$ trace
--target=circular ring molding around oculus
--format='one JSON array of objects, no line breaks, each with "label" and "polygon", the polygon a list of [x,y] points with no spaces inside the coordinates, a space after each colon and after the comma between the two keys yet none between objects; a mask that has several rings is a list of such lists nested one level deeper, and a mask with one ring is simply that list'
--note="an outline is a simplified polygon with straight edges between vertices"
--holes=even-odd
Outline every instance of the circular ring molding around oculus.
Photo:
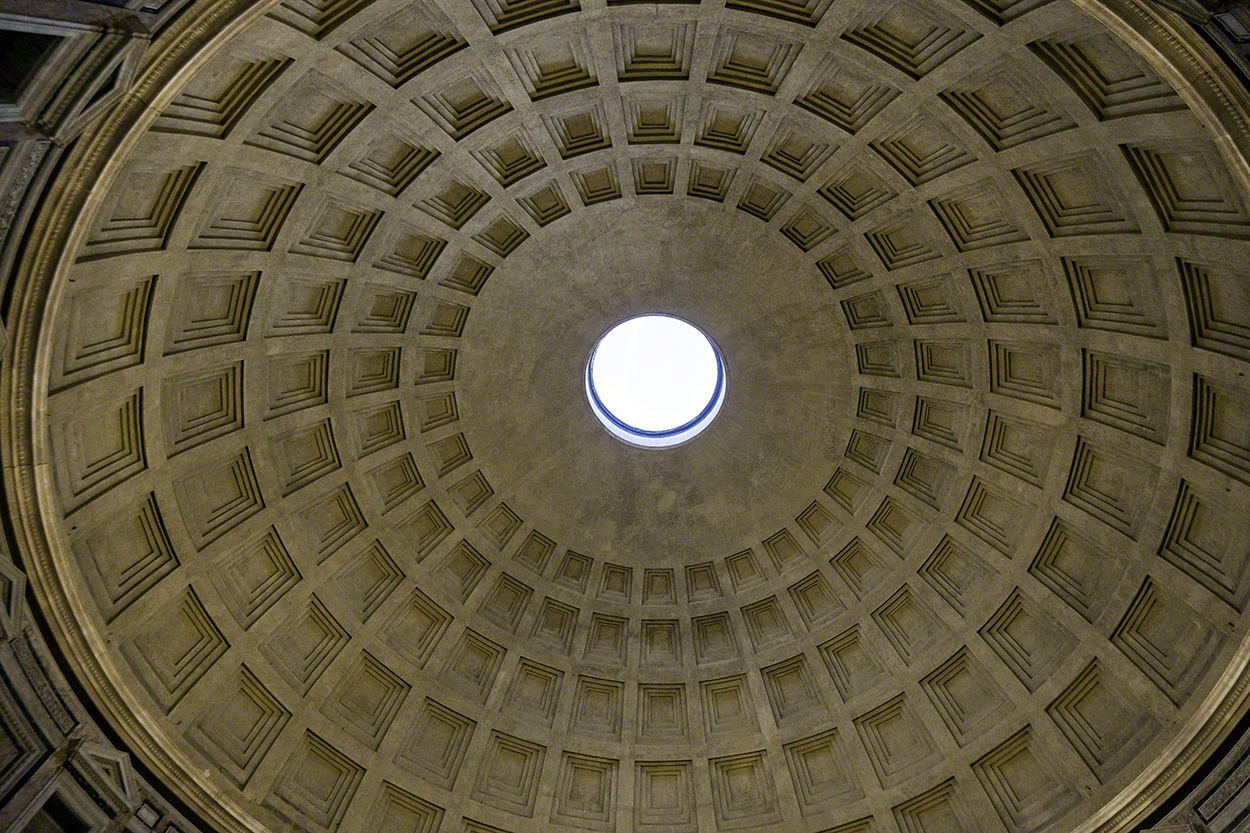
[{"label": "circular ring molding around oculus", "polygon": [[633,317],[614,325],[596,343],[586,367],[585,387],[590,406],[604,427],[618,439],[636,446],[651,448],[671,447],[691,440],[715,420],[726,395],[726,370],[719,349],[702,330],[681,318],[664,314],[650,314]]}]

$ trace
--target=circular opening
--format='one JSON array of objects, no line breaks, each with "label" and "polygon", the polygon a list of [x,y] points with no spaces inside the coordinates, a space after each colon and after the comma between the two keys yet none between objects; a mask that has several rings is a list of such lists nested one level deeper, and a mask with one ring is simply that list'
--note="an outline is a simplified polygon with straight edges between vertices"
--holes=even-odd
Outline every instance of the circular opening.
[{"label": "circular opening", "polygon": [[725,396],[725,369],[718,349],[702,331],[686,321],[669,315],[652,314],[627,319],[607,331],[597,342],[586,368],[586,387],[588,398],[597,417],[613,435],[631,444],[652,448],[673,446],[693,438],[710,424],[717,414]]}]

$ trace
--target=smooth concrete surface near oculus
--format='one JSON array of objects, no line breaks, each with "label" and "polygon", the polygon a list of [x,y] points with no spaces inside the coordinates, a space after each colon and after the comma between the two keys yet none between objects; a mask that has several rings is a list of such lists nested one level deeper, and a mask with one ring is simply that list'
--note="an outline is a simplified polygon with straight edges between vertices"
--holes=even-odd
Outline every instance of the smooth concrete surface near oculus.
[{"label": "smooth concrete surface near oculus", "polygon": [[[552,228],[547,245],[516,251],[491,279],[503,278],[482,294],[466,327],[462,402],[482,419],[465,434],[476,458],[513,475],[509,505],[561,544],[583,553],[613,552],[612,561],[674,568],[740,549],[784,526],[829,479],[828,464],[845,409],[837,404],[854,394],[839,330],[827,326],[838,311],[821,276],[805,266],[785,239],[753,224],[745,225],[722,207],[687,199],[628,205],[618,203]],[[621,320],[659,310],[699,323],[727,358],[731,392],[716,418],[695,441],[659,452],[626,445],[605,430],[586,403],[583,365],[600,336]]]}]

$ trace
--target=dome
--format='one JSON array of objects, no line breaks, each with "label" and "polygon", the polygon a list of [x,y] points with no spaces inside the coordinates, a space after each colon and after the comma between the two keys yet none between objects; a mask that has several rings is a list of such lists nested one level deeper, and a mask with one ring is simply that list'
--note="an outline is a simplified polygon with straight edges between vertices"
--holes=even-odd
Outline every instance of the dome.
[{"label": "dome", "polygon": [[[1137,0],[285,0],[191,1],[151,43],[128,90],[66,150],[28,227],[10,290],[2,431],[8,521],[44,628],[70,678],[108,731],[189,815],[222,832],[710,833],[735,830],[867,833],[1130,831],[1203,767],[1245,712],[1250,652],[1250,381],[1250,139],[1246,90],[1179,14]],[[688,322],[706,338],[719,374],[696,434],[659,449],[604,429],[587,362],[605,332],[644,314]]]}]

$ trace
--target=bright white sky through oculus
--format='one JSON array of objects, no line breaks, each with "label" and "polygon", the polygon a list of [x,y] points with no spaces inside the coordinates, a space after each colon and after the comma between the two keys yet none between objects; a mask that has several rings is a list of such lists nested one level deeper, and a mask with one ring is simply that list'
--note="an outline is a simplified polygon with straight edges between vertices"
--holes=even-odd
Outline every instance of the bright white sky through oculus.
[{"label": "bright white sky through oculus", "polygon": [[649,431],[664,431],[681,426],[698,416],[711,400],[716,389],[718,362],[714,349],[706,337],[695,327],[677,318],[659,315],[635,317],[618,325],[602,338],[593,357],[590,371],[595,390],[603,406],[617,418],[634,428]]}]

